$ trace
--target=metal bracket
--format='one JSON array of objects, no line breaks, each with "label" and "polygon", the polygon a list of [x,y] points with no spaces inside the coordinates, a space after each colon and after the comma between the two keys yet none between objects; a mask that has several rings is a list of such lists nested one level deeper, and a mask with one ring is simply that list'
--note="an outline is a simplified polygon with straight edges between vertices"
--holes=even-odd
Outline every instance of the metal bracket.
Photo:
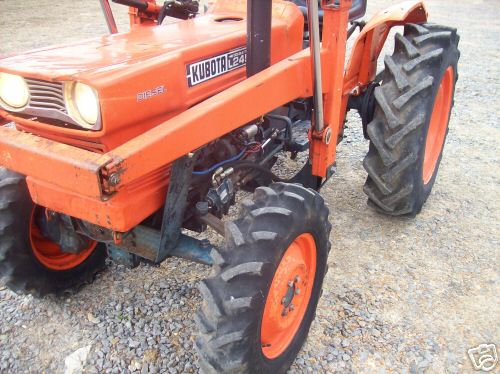
[{"label": "metal bracket", "polygon": [[334,163],[327,168],[327,173],[325,178],[323,178],[320,189],[321,188],[322,188],[331,177],[335,174],[337,169],[337,165],[335,161]]},{"label": "metal bracket", "polygon": [[309,160],[303,167],[295,176],[290,179],[289,183],[298,183],[302,184],[305,188],[311,188],[317,191],[319,191],[322,185],[322,181],[323,179],[312,174],[312,167]]},{"label": "metal bracket", "polygon": [[155,262],[159,263],[166,259],[172,250],[177,246],[179,238],[181,234],[183,220],[187,206],[187,201],[194,165],[194,154],[189,154],[178,159],[173,163],[169,186],[164,209],[162,226],[161,231],[161,238],[158,255]]},{"label": "metal bracket", "polygon": [[196,206],[198,220],[202,223],[211,227],[218,233],[223,236],[225,235],[225,226],[223,221],[209,212],[209,206],[208,202],[198,202]]},{"label": "metal bracket", "polygon": [[[158,248],[160,247],[161,235],[159,231],[147,227],[139,226],[125,237],[121,243],[117,245],[108,243],[108,250],[113,259],[121,263],[127,264],[129,261],[134,260],[136,256],[158,263],[160,263],[154,259],[158,259]],[[208,240],[200,240],[180,233],[177,239],[175,248],[170,249],[167,256],[178,257],[208,265],[212,265],[213,261],[210,254],[213,247]]]},{"label": "metal bracket", "polygon": [[132,253],[126,251],[112,244],[106,243],[108,255],[113,261],[117,263],[125,266],[131,269],[135,268],[140,265],[140,260],[138,256]]}]

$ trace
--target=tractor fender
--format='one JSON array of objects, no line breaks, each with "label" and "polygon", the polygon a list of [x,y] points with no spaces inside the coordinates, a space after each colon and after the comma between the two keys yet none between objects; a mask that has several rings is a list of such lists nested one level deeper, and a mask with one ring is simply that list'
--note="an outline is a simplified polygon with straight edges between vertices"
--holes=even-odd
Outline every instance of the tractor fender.
[{"label": "tractor fender", "polygon": [[363,88],[375,79],[377,67],[377,61],[389,33],[392,27],[412,23],[421,23],[427,21],[428,14],[425,6],[422,1],[405,1],[379,12],[368,21],[359,34],[354,44],[346,71],[344,82],[344,94],[348,94],[356,87]]}]

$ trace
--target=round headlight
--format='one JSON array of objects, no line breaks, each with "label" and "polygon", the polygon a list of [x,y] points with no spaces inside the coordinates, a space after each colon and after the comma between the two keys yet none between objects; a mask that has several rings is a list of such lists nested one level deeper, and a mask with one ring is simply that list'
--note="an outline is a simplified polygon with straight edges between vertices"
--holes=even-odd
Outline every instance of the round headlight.
[{"label": "round headlight", "polygon": [[29,98],[29,89],[25,80],[23,77],[6,73],[0,73],[0,99],[5,105],[7,109],[19,110],[23,108],[28,104]]},{"label": "round headlight", "polygon": [[100,108],[98,95],[96,90],[85,84],[78,82],[72,82],[65,90],[67,104],[69,113],[82,127],[90,129],[95,126],[99,119]]}]

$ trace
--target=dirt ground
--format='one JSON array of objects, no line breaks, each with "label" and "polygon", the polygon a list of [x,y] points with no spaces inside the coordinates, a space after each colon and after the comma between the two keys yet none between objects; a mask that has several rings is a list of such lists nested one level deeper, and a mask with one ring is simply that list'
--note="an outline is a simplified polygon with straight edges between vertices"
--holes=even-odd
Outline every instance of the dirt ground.
[{"label": "dirt ground", "polygon": [[[322,191],[331,211],[333,248],[329,260],[330,270],[325,280],[325,290],[307,343],[290,372],[405,373],[473,373],[466,350],[482,343],[500,344],[499,240],[500,236],[499,161],[500,139],[500,49],[497,42],[500,29],[500,2],[496,0],[427,0],[431,21],[457,27],[459,31],[461,56],[455,106],[439,175],[433,191],[421,214],[416,219],[393,219],[380,215],[367,207],[362,188],[366,175],[361,163],[369,145],[363,139],[359,118],[350,113],[346,140],[338,147],[338,172]],[[78,294],[62,300],[51,298],[40,300],[14,295],[0,285],[0,370],[6,373],[64,373],[65,358],[78,348],[89,347],[88,357],[84,362],[84,372],[198,372],[192,343],[196,333],[190,317],[201,301],[195,284],[209,273],[205,267],[173,259],[157,268],[144,266],[132,271],[114,265]],[[2,0],[0,18],[0,55],[104,34],[107,30],[97,1]],[[389,0],[370,0],[368,15],[396,2]],[[121,8],[119,24],[126,25],[126,15]]]}]

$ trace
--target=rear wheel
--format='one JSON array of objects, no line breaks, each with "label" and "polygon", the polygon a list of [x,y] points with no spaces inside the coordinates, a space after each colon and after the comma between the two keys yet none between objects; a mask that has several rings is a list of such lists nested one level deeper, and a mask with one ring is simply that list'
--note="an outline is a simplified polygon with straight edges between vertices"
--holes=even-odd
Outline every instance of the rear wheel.
[{"label": "rear wheel", "polygon": [[73,289],[81,285],[92,281],[96,272],[103,269],[106,256],[106,251],[102,244],[83,238],[83,248],[76,253],[63,252],[60,246],[43,235],[40,225],[47,219],[48,213],[45,208],[33,204],[23,176],[0,167],[0,277],[4,279],[7,286],[14,291],[20,293],[29,293],[37,296],[41,296],[51,293],[59,293]]},{"label": "rear wheel", "polygon": [[256,190],[253,201],[245,202],[240,219],[226,225],[226,248],[213,252],[215,263],[212,277],[202,282],[199,286],[205,301],[196,319],[202,333],[197,342],[201,368],[208,373],[284,373],[294,361],[306,338],[315,313],[327,267],[327,258],[330,246],[329,237],[331,226],[328,220],[328,210],[321,196],[316,192],[298,185],[278,183],[267,187],[261,187]]},{"label": "rear wheel", "polygon": [[369,198],[369,203],[383,213],[391,215],[407,215],[414,216],[420,212],[431,191],[435,181],[441,159],[453,102],[459,55],[458,46],[459,38],[455,29],[432,24],[415,25],[411,24],[405,26],[404,35],[397,34],[394,54],[385,58],[385,70],[380,87],[375,88],[375,111],[373,120],[366,126],[370,142],[369,152],[364,160],[364,166],[369,175],[363,189]]}]

